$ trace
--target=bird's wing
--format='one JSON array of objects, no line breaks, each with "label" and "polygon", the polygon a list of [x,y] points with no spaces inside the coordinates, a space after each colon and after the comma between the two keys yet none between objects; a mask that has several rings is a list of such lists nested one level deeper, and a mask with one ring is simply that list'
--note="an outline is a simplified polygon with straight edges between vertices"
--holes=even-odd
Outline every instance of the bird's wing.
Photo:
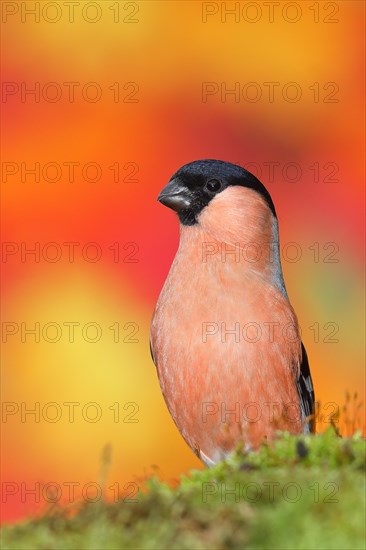
[{"label": "bird's wing", "polygon": [[156,364],[152,349],[151,340],[151,338],[149,343],[150,345],[150,351],[151,357],[156,367]]},{"label": "bird's wing", "polygon": [[296,383],[300,401],[300,404],[303,420],[308,419],[304,427],[304,432],[315,432],[315,422],[314,413],[315,401],[313,385],[306,351],[303,343],[301,343],[302,353],[302,359],[300,367],[300,373]]}]

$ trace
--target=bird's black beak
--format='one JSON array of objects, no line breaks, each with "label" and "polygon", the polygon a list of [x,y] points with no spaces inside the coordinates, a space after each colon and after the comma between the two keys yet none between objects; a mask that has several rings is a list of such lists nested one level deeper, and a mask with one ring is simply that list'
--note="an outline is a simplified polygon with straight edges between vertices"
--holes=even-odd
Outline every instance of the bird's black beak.
[{"label": "bird's black beak", "polygon": [[191,203],[191,198],[189,190],[184,186],[180,183],[178,179],[172,179],[162,190],[157,199],[159,202],[177,212],[179,212],[183,209],[189,207]]}]

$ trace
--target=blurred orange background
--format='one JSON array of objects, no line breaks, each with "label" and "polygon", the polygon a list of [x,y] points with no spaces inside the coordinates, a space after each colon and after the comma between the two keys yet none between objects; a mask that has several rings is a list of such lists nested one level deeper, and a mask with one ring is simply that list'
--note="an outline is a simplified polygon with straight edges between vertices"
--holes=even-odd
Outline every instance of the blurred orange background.
[{"label": "blurred orange background", "polygon": [[192,467],[202,467],[176,429],[163,400],[149,350],[149,326],[154,306],[177,248],[179,229],[176,217],[155,201],[160,190],[182,164],[201,158],[216,158],[239,163],[260,177],[272,195],[279,216],[283,268],[289,296],[299,318],[318,400],[326,417],[344,402],[345,391],[357,392],[364,401],[363,339],[364,191],[363,99],[364,95],[364,2],[279,2],[270,7],[267,2],[133,1],[99,2],[29,2],[2,2],[2,177],[3,391],[2,439],[3,521],[14,521],[44,508],[47,500],[39,487],[61,488],[61,501],[67,501],[72,483],[79,498],[88,483],[100,482],[100,455],[108,443],[112,451],[105,498],[114,498],[113,485],[123,492],[127,483],[149,474],[156,465],[162,477],[171,481]]}]

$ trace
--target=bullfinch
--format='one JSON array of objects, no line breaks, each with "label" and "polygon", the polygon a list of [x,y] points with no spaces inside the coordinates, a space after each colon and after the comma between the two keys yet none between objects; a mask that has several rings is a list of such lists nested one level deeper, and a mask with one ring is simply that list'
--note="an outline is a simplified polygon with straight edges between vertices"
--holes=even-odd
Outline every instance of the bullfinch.
[{"label": "bullfinch", "polygon": [[274,439],[277,429],[296,434],[314,432],[314,392],[306,351],[301,340],[298,322],[285,288],[280,258],[278,223],[275,208],[269,192],[257,178],[241,166],[218,160],[198,160],[185,165],[176,172],[158,196],[158,201],[177,213],[180,224],[180,240],[177,252],[156,305],[151,325],[150,344],[152,357],[156,366],[162,392],[172,417],[184,439],[201,460],[209,466],[225,458],[239,445],[248,451],[257,449],[264,441]]}]

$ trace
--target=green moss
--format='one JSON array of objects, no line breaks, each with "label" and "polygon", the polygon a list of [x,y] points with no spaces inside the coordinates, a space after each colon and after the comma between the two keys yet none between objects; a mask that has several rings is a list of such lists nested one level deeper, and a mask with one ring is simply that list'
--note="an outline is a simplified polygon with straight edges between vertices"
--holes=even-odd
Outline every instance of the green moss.
[{"label": "green moss", "polygon": [[73,517],[63,508],[36,519],[2,529],[2,548],[19,550],[92,549],[243,549],[365,549],[365,492],[364,481],[365,459],[364,441],[358,434],[347,440],[338,437],[330,430],[323,435],[294,437],[287,434],[280,434],[275,444],[262,447],[258,453],[244,454],[239,450],[227,460],[210,469],[191,472],[189,476],[183,476],[178,488],[172,488],[155,478],[148,480],[146,493],[140,495],[137,502],[98,503],[83,505]]}]

